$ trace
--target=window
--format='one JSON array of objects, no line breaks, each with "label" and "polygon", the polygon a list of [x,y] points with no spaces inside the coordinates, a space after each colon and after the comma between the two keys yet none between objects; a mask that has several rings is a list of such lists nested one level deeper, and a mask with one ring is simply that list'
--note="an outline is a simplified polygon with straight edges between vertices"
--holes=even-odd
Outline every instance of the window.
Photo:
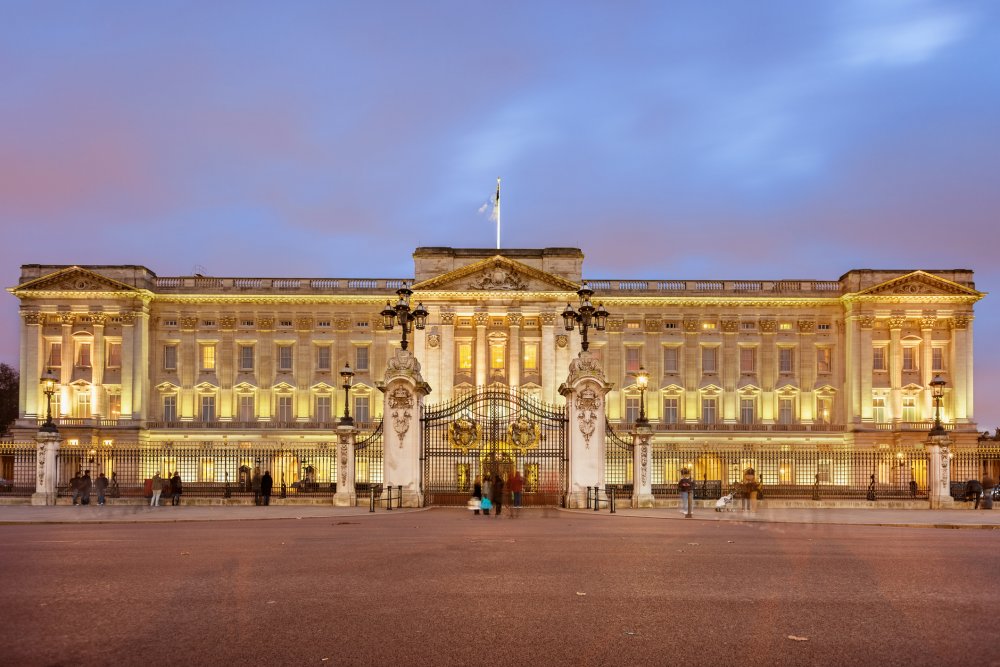
[{"label": "window", "polygon": [[369,404],[369,396],[354,396],[354,420],[357,422],[366,422],[370,421]]},{"label": "window", "polygon": [[917,417],[916,398],[912,396],[902,397],[902,420],[905,422],[917,422]]},{"label": "window", "polygon": [[292,395],[280,395],[277,397],[276,414],[276,421],[284,423],[293,421]]},{"label": "window", "polygon": [[178,323],[179,322],[175,319],[165,319],[164,322],[164,326],[166,327],[170,327],[172,328],[177,327]]},{"label": "window", "polygon": [[677,329],[678,327],[678,323],[674,321],[666,321],[668,322],[664,322],[664,329],[671,330]]},{"label": "window", "polygon": [[816,422],[823,424],[831,424],[832,406],[832,400],[829,398],[819,398],[817,401],[817,409]]},{"label": "window", "polygon": [[629,373],[638,371],[641,364],[640,358],[641,356],[641,348],[639,347],[632,346],[625,349],[626,355],[626,366],[625,370]]},{"label": "window", "polygon": [[625,410],[625,422],[630,424],[634,423],[638,420],[640,409],[640,399],[637,397],[626,397]]},{"label": "window", "polygon": [[278,348],[278,370],[280,371],[287,372],[292,370],[293,358],[293,347],[290,345],[280,345]]},{"label": "window", "polygon": [[755,400],[752,398],[740,398],[740,423],[745,425],[755,423],[756,414],[755,405]]},{"label": "window", "polygon": [[740,373],[754,373],[756,370],[756,349],[752,347],[740,347]]},{"label": "window", "polygon": [[717,322],[703,322],[702,325],[702,329],[708,331],[715,330],[717,326]]},{"label": "window", "polygon": [[820,331],[830,331],[831,329],[831,324],[829,323],[818,323],[817,326],[817,330]]},{"label": "window", "polygon": [[788,331],[792,330],[792,323],[790,322],[780,322],[778,326],[778,329],[782,331]]},{"label": "window", "polygon": [[794,420],[794,400],[790,398],[780,398],[779,403],[778,418],[779,424],[786,425],[792,424]]},{"label": "window", "polygon": [[678,362],[679,352],[679,347],[665,347],[663,353],[663,367],[664,373],[675,373],[679,372],[679,366]]},{"label": "window", "polygon": [[250,345],[239,345],[239,369],[242,371],[252,371],[254,368],[254,346]]},{"label": "window", "polygon": [[51,342],[49,348],[47,366],[51,368],[57,368],[61,366],[62,362],[62,346],[60,342]]},{"label": "window", "polygon": [[779,348],[779,372],[784,373],[792,373],[794,365],[794,348]]},{"label": "window", "polygon": [[176,410],[177,404],[177,395],[163,395],[162,410],[162,417],[165,422],[173,422],[177,420],[177,414]]},{"label": "window", "polygon": [[322,320],[317,320],[316,325],[320,328],[328,328],[332,326],[332,321],[330,320],[324,320],[320,319]]},{"label": "window", "polygon": [[207,394],[201,396],[201,410],[200,414],[202,422],[211,422],[215,421],[216,415],[216,401],[214,395]]},{"label": "window", "polygon": [[505,345],[501,344],[490,344],[490,368],[493,370],[503,370],[505,366]]},{"label": "window", "polygon": [[526,343],[524,346],[523,366],[525,371],[538,371],[538,345],[535,343]]},{"label": "window", "polygon": [[314,420],[321,423],[326,423],[332,421],[332,403],[331,396],[327,395],[322,396],[316,396]]},{"label": "window", "polygon": [[289,319],[282,319],[284,320],[279,320],[279,327],[286,328],[291,328],[293,325],[293,321]]},{"label": "window", "polygon": [[641,327],[641,323],[638,321],[626,321],[626,330],[639,330]]},{"label": "window", "polygon": [[122,363],[122,346],[120,342],[108,342],[107,347],[106,364],[106,368],[120,368]]},{"label": "window", "polygon": [[458,371],[470,371],[472,368],[472,346],[471,342],[460,342],[457,347],[458,361]]},{"label": "window", "polygon": [[111,419],[121,419],[121,394],[110,394],[108,397],[108,417]]},{"label": "window", "polygon": [[207,371],[215,369],[216,361],[216,349],[214,344],[202,344],[200,349],[201,357],[201,369]]},{"label": "window", "polygon": [[328,345],[321,345],[316,347],[316,362],[317,370],[328,371],[332,369],[332,362],[331,347]]},{"label": "window", "polygon": [[165,345],[163,351],[163,366],[164,370],[177,370],[177,345]]},{"label": "window", "polygon": [[679,399],[676,397],[664,397],[663,402],[663,410],[662,423],[675,424],[678,422],[679,406]]},{"label": "window", "polygon": [[89,418],[91,415],[91,395],[89,390],[78,391],[76,395],[76,402],[74,414],[74,417],[81,418]]},{"label": "window", "polygon": [[885,397],[876,397],[872,399],[872,408],[873,420],[876,422],[886,422]]},{"label": "window", "polygon": [[817,373],[830,373],[832,369],[832,350],[828,347],[819,347],[816,349],[817,355]]},{"label": "window", "polygon": [[245,319],[241,320],[241,326],[244,327],[252,328],[254,325],[254,320],[252,319]]},{"label": "window", "polygon": [[713,424],[717,423],[717,405],[718,399],[715,397],[704,397],[702,400],[702,424]]},{"label": "window", "polygon": [[718,348],[714,347],[706,347],[702,349],[702,369],[703,373],[713,373],[717,372],[717,356]]},{"label": "window", "polygon": [[883,346],[873,348],[873,358],[872,367],[874,371],[885,371],[886,369],[885,347]]},{"label": "window", "polygon": [[91,367],[91,342],[77,342],[77,361],[76,365],[80,367]]},{"label": "window", "polygon": [[751,331],[756,330],[758,324],[754,321],[741,321],[740,326],[741,330],[747,331]]},{"label": "window", "polygon": [[255,420],[255,398],[253,394],[243,394],[238,396],[238,410],[237,419],[241,422],[251,422]]},{"label": "window", "polygon": [[916,352],[917,348],[913,346],[903,346],[902,371],[913,371],[917,370],[916,359]]},{"label": "window", "polygon": [[369,348],[366,346],[360,346],[355,348],[355,371],[367,371],[369,368]]},{"label": "window", "polygon": [[939,347],[934,347],[932,350],[932,370],[936,371],[940,371],[944,370],[943,348]]}]

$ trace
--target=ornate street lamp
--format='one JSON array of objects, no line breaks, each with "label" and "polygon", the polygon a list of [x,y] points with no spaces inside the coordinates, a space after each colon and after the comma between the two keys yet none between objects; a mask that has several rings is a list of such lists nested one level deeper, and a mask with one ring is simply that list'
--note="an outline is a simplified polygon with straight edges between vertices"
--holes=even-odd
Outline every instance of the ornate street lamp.
[{"label": "ornate street lamp", "polygon": [[647,387],[649,379],[649,374],[642,365],[639,370],[633,373],[640,392],[640,413],[635,425],[642,427],[648,426],[649,422],[645,412],[644,397]]},{"label": "ornate street lamp", "polygon": [[351,389],[354,373],[347,362],[346,362],[344,368],[339,372],[343,382],[342,386],[345,392],[344,414],[340,421],[340,425],[345,426],[353,425],[353,419],[350,415],[349,408],[350,389]]},{"label": "ornate street lamp", "polygon": [[599,304],[596,309],[592,304],[589,298],[594,294],[585,280],[577,293],[579,297],[579,304],[577,311],[568,302],[566,308],[562,313],[566,330],[571,332],[576,324],[582,336],[582,350],[587,351],[589,346],[588,337],[588,329],[592,326],[599,331],[604,331],[609,312],[603,308],[603,304]]},{"label": "ornate street lamp", "polygon": [[39,431],[50,433],[58,433],[57,425],[52,421],[51,408],[52,397],[55,392],[58,381],[52,369],[49,367],[41,379],[41,383],[43,391],[46,396],[47,409],[46,410],[46,420],[41,427]]},{"label": "ornate street lamp", "polygon": [[932,437],[945,436],[947,433],[942,424],[940,418],[940,408],[944,393],[944,388],[947,383],[939,374],[929,383],[932,391],[932,395],[935,406],[935,415],[934,424],[928,435]]},{"label": "ornate street lamp", "polygon": [[384,330],[392,330],[398,321],[402,329],[401,348],[406,351],[408,347],[407,335],[415,325],[416,330],[421,330],[425,328],[428,312],[420,302],[411,313],[410,304],[410,298],[413,293],[404,282],[401,288],[396,291],[399,298],[394,307],[388,300],[385,308],[381,313]]}]

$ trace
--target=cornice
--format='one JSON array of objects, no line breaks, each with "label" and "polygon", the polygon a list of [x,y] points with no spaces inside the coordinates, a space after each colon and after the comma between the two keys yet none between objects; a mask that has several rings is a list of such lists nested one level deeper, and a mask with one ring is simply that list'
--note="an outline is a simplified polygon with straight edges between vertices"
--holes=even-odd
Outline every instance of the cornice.
[{"label": "cornice", "polygon": [[841,300],[845,303],[912,304],[940,303],[959,304],[971,305],[982,299],[985,294],[979,293],[975,295],[946,295],[934,294],[912,295],[850,294],[842,296]]},{"label": "cornice", "polygon": [[6,290],[19,299],[60,299],[83,300],[105,299],[119,301],[140,298],[145,305],[154,299],[158,299],[157,295],[147,290],[137,289],[130,291],[91,291],[69,290],[25,290],[15,287]]}]

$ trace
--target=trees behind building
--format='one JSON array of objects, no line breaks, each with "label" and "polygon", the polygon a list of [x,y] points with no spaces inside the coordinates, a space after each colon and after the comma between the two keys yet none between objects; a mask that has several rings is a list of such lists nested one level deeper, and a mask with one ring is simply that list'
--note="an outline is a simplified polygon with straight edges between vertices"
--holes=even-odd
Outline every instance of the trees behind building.
[{"label": "trees behind building", "polygon": [[17,370],[5,363],[0,363],[0,434],[8,432],[9,428],[17,418],[18,412],[19,390],[19,374]]}]

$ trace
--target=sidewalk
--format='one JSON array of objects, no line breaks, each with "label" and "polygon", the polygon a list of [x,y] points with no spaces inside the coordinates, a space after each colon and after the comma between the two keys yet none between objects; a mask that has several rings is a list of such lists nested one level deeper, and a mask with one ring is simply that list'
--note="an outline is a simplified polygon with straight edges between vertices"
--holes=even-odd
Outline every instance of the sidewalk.
[{"label": "sidewalk", "polygon": [[[134,505],[104,506],[21,506],[0,506],[0,524],[71,523],[139,523],[261,520],[353,517],[357,519],[381,517],[429,510],[466,512],[466,508],[406,508],[389,511],[381,507],[375,514],[369,512],[368,507],[338,507],[317,505],[256,507],[252,506],[207,506],[151,507]],[[1000,510],[989,511],[965,509],[941,510],[850,509],[761,509],[756,512],[716,512],[712,509],[696,508],[691,519],[699,521],[851,525],[899,527],[1000,530]],[[584,509],[558,510],[565,513],[598,516],[610,519],[622,518],[688,521],[676,508],[634,509],[622,507],[613,516],[605,509],[599,512]],[[537,512],[539,516],[553,508],[526,508],[523,515],[530,516]]]}]

